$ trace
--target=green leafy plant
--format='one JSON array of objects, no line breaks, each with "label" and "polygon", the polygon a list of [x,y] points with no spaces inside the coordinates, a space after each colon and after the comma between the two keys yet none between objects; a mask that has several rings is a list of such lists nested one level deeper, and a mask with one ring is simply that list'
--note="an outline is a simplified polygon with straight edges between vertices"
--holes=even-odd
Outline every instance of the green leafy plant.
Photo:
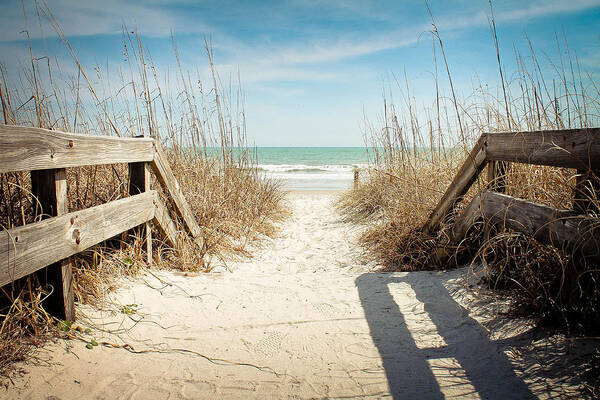
[{"label": "green leafy plant", "polygon": [[64,320],[60,320],[57,325],[58,330],[62,331],[63,332],[69,332],[72,328],[73,321]]},{"label": "green leafy plant", "polygon": [[93,339],[88,343],[86,344],[86,348],[90,350],[99,345],[98,342]]},{"label": "green leafy plant", "polygon": [[137,314],[138,310],[138,305],[136,304],[129,304],[121,307],[121,313],[128,315],[130,315]]}]

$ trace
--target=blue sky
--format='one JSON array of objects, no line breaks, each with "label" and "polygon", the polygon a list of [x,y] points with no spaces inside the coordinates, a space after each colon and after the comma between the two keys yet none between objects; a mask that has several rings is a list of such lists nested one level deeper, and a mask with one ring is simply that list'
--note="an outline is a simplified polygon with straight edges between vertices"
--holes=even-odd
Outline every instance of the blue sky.
[{"label": "blue sky", "polygon": [[[426,104],[431,101],[432,44],[430,19],[423,1],[293,0],[271,1],[172,1],[60,0],[47,2],[87,69],[97,63],[123,63],[120,51],[122,46],[121,31],[123,23],[137,29],[160,70],[175,65],[169,37],[173,31],[185,69],[206,68],[203,40],[204,35],[211,34],[217,65],[222,78],[240,71],[246,94],[246,106],[249,141],[258,145],[325,146],[339,145],[358,146],[363,145],[362,128],[363,115],[375,120],[381,112],[382,88],[395,85],[394,80],[407,78],[416,102]],[[576,52],[584,69],[596,77],[600,70],[600,0],[556,0],[534,1],[498,0],[493,3],[504,66],[507,71],[514,69],[513,49],[527,50],[526,32],[539,54],[556,54],[555,33],[566,32],[571,52]],[[429,2],[442,37],[457,91],[466,94],[471,93],[475,78],[496,86],[498,79],[495,51],[488,26],[489,4],[487,0],[433,1]],[[9,67],[27,59],[21,1],[0,0],[0,61]],[[44,45],[52,56],[65,57],[61,46],[48,28],[44,28],[45,42],[41,41],[32,1],[24,0],[30,19],[30,29],[35,49]]]}]

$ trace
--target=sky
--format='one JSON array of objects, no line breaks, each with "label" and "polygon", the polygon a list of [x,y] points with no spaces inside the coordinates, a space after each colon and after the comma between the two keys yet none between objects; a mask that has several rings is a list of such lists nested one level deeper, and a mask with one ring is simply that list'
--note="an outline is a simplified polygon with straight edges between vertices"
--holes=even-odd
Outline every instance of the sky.
[{"label": "sky", "polygon": [[[382,111],[382,91],[406,79],[416,103],[430,103],[433,65],[431,21],[424,1],[294,0],[268,1],[230,1],[204,0],[188,1],[46,0],[84,65],[90,68],[96,63],[122,63],[122,24],[136,28],[160,69],[175,65],[171,44],[173,33],[185,69],[195,70],[197,65],[207,66],[203,39],[208,34],[212,40],[216,65],[221,77],[239,73],[245,90],[248,142],[261,146],[363,146],[364,117],[374,121]],[[576,53],[584,69],[596,78],[600,72],[600,0],[495,0],[493,6],[503,65],[506,71],[514,70],[514,49],[527,49],[529,38],[540,55],[557,53],[555,34],[566,34],[571,52]],[[495,86],[499,80],[495,49],[489,29],[490,4],[487,0],[430,0],[429,5],[442,39],[457,93],[471,93],[474,81],[480,80]],[[29,24],[36,25],[34,2],[28,1],[0,0],[0,61],[12,72],[11,65],[21,64],[28,58],[23,7],[30,17]],[[43,43],[49,53],[59,53],[60,43],[49,29],[45,29],[43,41],[37,26],[29,26],[34,47]]]}]

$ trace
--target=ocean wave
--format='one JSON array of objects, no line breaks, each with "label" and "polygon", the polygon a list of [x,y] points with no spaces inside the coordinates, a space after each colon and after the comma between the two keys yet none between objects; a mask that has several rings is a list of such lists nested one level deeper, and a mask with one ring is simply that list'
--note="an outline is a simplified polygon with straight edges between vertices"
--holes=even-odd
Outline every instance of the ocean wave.
[{"label": "ocean wave", "polygon": [[291,180],[298,181],[315,181],[319,180],[328,181],[346,181],[354,179],[352,173],[297,173],[275,172],[267,172],[268,177],[279,180],[287,181]]},{"label": "ocean wave", "polygon": [[291,173],[289,174],[299,173],[350,173],[356,169],[366,168],[367,164],[337,165],[317,165],[295,164],[259,164],[257,167],[258,170],[270,173]]}]

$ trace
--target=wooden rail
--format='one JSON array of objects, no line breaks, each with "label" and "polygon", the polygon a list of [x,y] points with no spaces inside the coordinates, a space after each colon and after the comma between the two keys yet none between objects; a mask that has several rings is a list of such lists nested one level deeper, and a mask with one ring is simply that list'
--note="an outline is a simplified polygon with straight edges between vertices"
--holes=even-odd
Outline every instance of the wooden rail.
[{"label": "wooden rail", "polygon": [[156,196],[154,200],[155,204],[154,222],[163,235],[168,241],[173,246],[177,247],[178,243],[178,234],[176,225],[170,217],[167,209],[158,196]]},{"label": "wooden rail", "polygon": [[[156,192],[150,188],[150,171],[152,170],[172,201],[176,212],[195,241],[202,244],[201,231],[162,150],[154,139],[144,137],[134,138],[118,138],[67,133],[38,128],[0,125],[0,173],[31,170],[32,193],[36,207],[35,215],[43,213],[46,218],[38,222],[6,230],[0,231],[0,286],[4,286],[33,273],[37,274],[46,267],[45,274],[38,276],[55,289],[47,301],[48,309],[59,318],[74,320],[71,264],[68,258],[90,247],[126,231],[131,230],[145,240],[149,263],[152,257],[151,220],[156,225],[159,231],[172,246],[179,246],[179,232],[167,209]],[[129,163],[129,197],[79,211],[68,213],[67,185],[65,168],[116,163]]]},{"label": "wooden rail", "polygon": [[435,262],[442,266],[451,257],[454,249],[466,236],[470,227],[479,220],[483,220],[486,224],[490,224],[513,230],[534,238],[541,243],[548,244],[569,251],[576,250],[586,257],[590,257],[600,260],[600,228],[598,218],[580,214],[572,210],[561,210],[499,193],[488,191],[476,196],[451,227],[446,237],[442,238],[442,243],[436,250],[434,257]]},{"label": "wooden rail", "polygon": [[0,125],[0,173],[18,171],[25,171],[107,164],[154,161],[154,140],[149,138],[121,138],[67,133],[38,128],[16,126]]},{"label": "wooden rail", "polygon": [[486,136],[484,135],[478,140],[452,182],[444,194],[429,218],[424,228],[425,232],[431,232],[435,230],[446,217],[456,204],[473,184],[487,163],[485,146]]},{"label": "wooden rail", "polygon": [[181,217],[186,227],[195,239],[201,239],[200,235],[201,233],[200,229],[190,208],[181,190],[178,182],[174,176],[167,159],[158,143],[155,147],[155,156],[152,163],[152,167],[155,172],[157,177],[161,184],[163,184],[171,195],[171,198],[176,207],[177,212]]},{"label": "wooden rail", "polygon": [[521,199],[494,192],[487,192],[482,194],[479,204],[482,216],[485,220],[525,234],[534,238],[540,242],[564,249],[569,250],[576,248],[586,255],[590,255],[600,258],[600,230],[598,230],[598,219],[587,215],[581,215],[571,210],[560,210]]},{"label": "wooden rail", "polygon": [[548,166],[582,169],[600,169],[600,128],[591,128],[589,129],[576,129],[548,131],[494,133],[486,135],[486,160],[491,161],[505,161]]},{"label": "wooden rail", "polygon": [[479,138],[466,160],[457,173],[454,179],[431,214],[423,228],[425,232],[430,233],[434,232],[453,210],[455,206],[469,189],[489,162],[496,161],[514,162],[550,166],[572,168],[584,171],[600,169],[600,128],[590,128],[549,131],[485,133]]},{"label": "wooden rail", "polygon": [[[487,176],[496,178],[496,162],[514,162],[577,169],[579,173],[574,200],[574,210],[559,210],[491,191],[478,194],[449,228],[433,258],[439,263],[444,263],[450,256],[450,250],[465,237],[470,227],[479,219],[483,218],[487,223],[498,224],[533,237],[540,242],[567,249],[577,248],[584,254],[600,258],[599,219],[586,215],[593,205],[580,192],[600,190],[598,179],[600,175],[600,128],[588,128],[551,131],[488,133],[482,135],[422,229],[430,234],[438,229],[477,178],[486,165],[490,164],[495,170]],[[500,184],[489,181],[488,188],[504,192],[504,183]]]},{"label": "wooden rail", "polygon": [[37,223],[29,224],[0,232],[0,287],[34,272],[46,266],[78,253],[92,246],[146,222],[154,218],[155,210],[153,201],[156,196],[156,191],[149,191],[144,193],[75,212],[47,219]]}]

